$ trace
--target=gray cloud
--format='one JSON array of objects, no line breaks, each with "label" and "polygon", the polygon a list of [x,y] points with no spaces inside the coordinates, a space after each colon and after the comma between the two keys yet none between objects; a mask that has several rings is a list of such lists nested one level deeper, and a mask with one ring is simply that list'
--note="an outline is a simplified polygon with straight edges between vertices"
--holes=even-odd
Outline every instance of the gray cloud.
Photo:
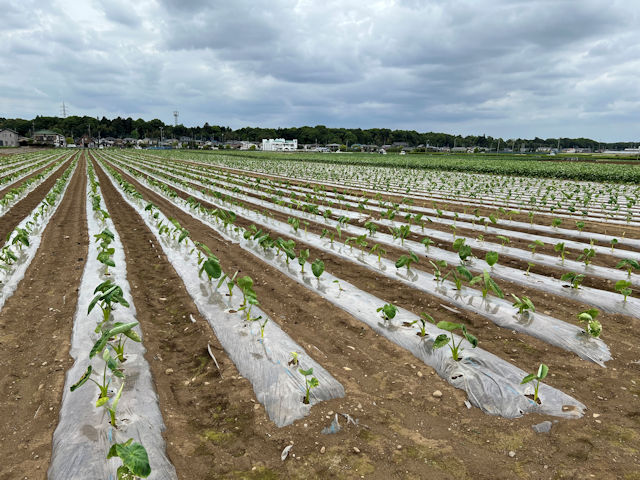
[{"label": "gray cloud", "polygon": [[280,126],[325,124],[329,126],[402,128],[512,137],[588,136],[603,140],[633,140],[638,138],[640,41],[638,8],[623,1],[515,0],[379,0],[371,3],[354,0],[299,1],[144,0],[134,3],[118,0],[15,2],[0,0],[3,22],[0,39],[5,51],[0,59],[0,116],[56,115],[63,97],[74,114],[157,117],[169,122],[175,108],[186,125],[203,124]]}]

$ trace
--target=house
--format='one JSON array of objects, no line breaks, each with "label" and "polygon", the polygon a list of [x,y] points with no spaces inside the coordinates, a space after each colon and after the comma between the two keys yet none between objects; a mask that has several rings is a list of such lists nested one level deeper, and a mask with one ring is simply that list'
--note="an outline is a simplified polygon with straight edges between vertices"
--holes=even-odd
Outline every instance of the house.
[{"label": "house", "polygon": [[286,139],[282,138],[277,139],[262,139],[262,151],[293,151],[297,150],[297,139],[289,140],[285,140]]},{"label": "house", "polygon": [[2,129],[0,132],[0,147],[17,147],[19,144],[19,137],[18,133],[10,129]]},{"label": "house", "polygon": [[96,140],[91,137],[87,134],[84,134],[80,139],[76,139],[76,145],[80,148],[94,148],[98,147]]},{"label": "house", "polygon": [[40,130],[35,132],[33,137],[34,143],[53,146],[56,147],[66,147],[66,140],[64,136],[50,130]]}]

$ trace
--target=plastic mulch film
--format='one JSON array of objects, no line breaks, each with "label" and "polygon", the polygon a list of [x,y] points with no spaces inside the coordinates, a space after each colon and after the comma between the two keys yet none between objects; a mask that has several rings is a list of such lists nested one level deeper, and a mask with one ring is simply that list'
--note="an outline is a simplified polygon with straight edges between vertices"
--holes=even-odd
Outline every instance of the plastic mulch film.
[{"label": "plastic mulch film", "polygon": [[[427,337],[419,336],[415,327],[403,326],[419,318],[409,311],[399,308],[393,321],[384,321],[376,310],[384,301],[326,272],[318,279],[287,264],[271,251],[265,252],[251,240],[246,240],[239,234],[227,231],[216,225],[212,225],[221,235],[277,269],[368,325],[378,333],[405,349],[434,369],[438,374],[452,385],[465,391],[472,404],[489,414],[512,418],[533,412],[568,418],[577,418],[583,415],[585,406],[565,393],[541,383],[539,393],[541,404],[534,403],[527,395],[534,393],[531,384],[520,385],[521,381],[527,373],[494,355],[479,348],[472,348],[469,342],[463,341],[464,350],[461,361],[454,361],[448,348],[432,349],[433,342],[437,335],[445,332],[430,324],[426,325]],[[461,339],[454,335],[457,343]]]},{"label": "plastic mulch film", "polygon": [[[104,408],[96,408],[95,404],[99,394],[98,386],[89,381],[72,393],[68,388],[80,379],[90,363],[94,366],[94,374],[102,376],[103,360],[97,356],[91,361],[88,354],[99,336],[94,331],[103,314],[98,306],[87,316],[88,305],[94,297],[93,289],[108,278],[122,288],[124,297],[130,304],[129,309],[118,305],[113,312],[113,320],[126,323],[136,321],[136,314],[126,276],[125,258],[121,242],[110,217],[103,222],[96,219],[91,203],[87,198],[86,212],[90,242],[88,255],[80,286],[72,336],[70,354],[75,360],[74,365],[67,372],[59,421],[53,436],[53,449],[48,478],[52,480],[77,480],[96,479],[115,480],[117,467],[123,463],[118,457],[107,460],[107,454],[112,444],[124,442],[131,438],[144,446],[148,454],[152,471],[148,479],[177,480],[175,469],[166,456],[164,440],[162,436],[165,426],[161,415],[148,364],[144,357],[145,349],[141,343],[126,341],[125,385],[117,409],[117,430],[109,424],[109,417]],[[96,259],[97,251],[93,235],[100,233],[106,227],[115,235],[111,245],[115,250],[113,257],[116,266],[110,268],[108,277],[104,276],[104,266]],[[109,385],[111,396],[119,389],[122,380],[111,377],[115,381]],[[140,328],[134,327],[141,337]],[[87,181],[87,193],[91,186]]]},{"label": "plastic mulch film", "polygon": [[[521,270],[506,266],[497,264],[491,267],[484,260],[477,258],[468,259],[465,264],[469,270],[480,272],[487,269],[494,278],[498,278],[567,298],[594,306],[608,313],[616,313],[633,316],[640,316],[640,299],[631,297],[626,300],[618,293],[588,287],[572,288],[567,288],[567,282],[550,277],[533,273],[527,275]],[[335,220],[321,218],[315,215],[275,204],[248,196],[229,191],[229,195],[243,201],[257,206],[269,208],[292,216],[322,223],[335,228],[339,224]],[[420,252],[424,250],[424,245],[410,240],[405,240],[403,244],[388,234],[377,232],[368,238],[372,241]],[[457,254],[446,250],[431,246],[428,251],[427,258],[444,260],[450,265],[454,266],[460,262]],[[213,199],[205,197],[199,192],[193,189],[150,174],[146,174],[152,177],[189,193],[195,197],[211,202]],[[369,230],[349,224],[342,224],[341,228],[345,235],[353,234],[358,235],[369,234]],[[358,219],[360,223],[364,217],[353,212],[333,209],[334,214]],[[524,257],[535,258],[539,257],[528,252],[520,251]],[[555,260],[557,266],[564,266],[561,261]],[[622,271],[616,270],[611,273],[621,275]],[[580,262],[579,267],[585,268]]]},{"label": "plastic mulch film", "polygon": [[[299,240],[331,254],[337,255],[375,271],[392,279],[397,280],[458,307],[478,314],[490,320],[499,326],[522,332],[564,349],[575,353],[579,356],[603,366],[612,357],[607,346],[602,340],[589,337],[580,327],[537,312],[524,317],[514,314],[514,308],[510,302],[491,296],[484,299],[479,291],[466,287],[458,292],[450,281],[436,282],[434,276],[419,270],[412,270],[406,275],[404,270],[397,270],[394,263],[382,257],[379,263],[374,255],[365,255],[338,242],[331,245],[330,241],[310,232],[306,234],[301,231],[293,232],[288,224],[271,219],[267,219],[252,210],[242,209],[241,215],[266,228]],[[213,220],[208,222],[191,211],[186,202],[174,198],[170,200],[186,212],[213,226]],[[194,197],[203,199],[202,193],[191,191]],[[207,198],[206,201],[225,207],[215,200]]]},{"label": "plastic mulch film", "polygon": [[[537,238],[545,242],[550,243],[558,241],[558,237],[547,237],[543,234],[551,234],[560,235],[566,238],[575,238],[583,241],[569,242],[565,240],[566,248],[584,248],[592,240],[608,243],[613,237],[598,233],[585,232],[563,228],[552,227],[535,223],[529,223],[510,220],[504,218],[499,220],[499,225],[530,231],[534,230],[543,233],[539,236],[516,230],[501,229],[490,225],[486,227],[484,232],[522,238],[528,240]],[[477,230],[484,227],[479,223],[480,219],[471,214],[457,213],[455,223],[458,227]],[[454,224],[454,220],[440,217],[435,209],[412,205],[404,207],[412,212],[433,215],[432,222],[446,224]],[[597,250],[623,258],[629,258],[635,253],[618,249],[611,252],[609,247],[600,247],[596,245],[592,247]],[[319,194],[311,188],[292,185],[287,187],[277,187],[282,190],[306,193],[315,195]],[[340,203],[355,206],[363,199],[354,195],[342,193]],[[636,248],[640,248],[640,240],[621,236],[618,240],[618,246],[626,245]],[[248,188],[222,180],[217,180],[217,183],[239,189],[247,193],[259,193]],[[172,164],[171,169],[179,169],[186,173],[197,174],[203,173],[196,168],[184,165],[180,167]],[[340,195],[331,191],[321,191],[322,196],[335,199]],[[166,166],[150,162],[137,160],[141,163],[168,170]],[[387,210],[377,207],[370,202],[367,206],[368,210],[383,212]],[[248,177],[242,177],[238,175],[233,175],[237,180],[246,181]],[[442,212],[444,217],[452,216],[452,212]],[[209,175],[216,174],[212,171]]]},{"label": "plastic mulch film", "polygon": [[[157,225],[162,221],[169,223],[162,213],[155,220],[142,206],[123,194],[124,198],[139,214],[158,240],[169,260],[182,279],[187,290],[203,317],[207,319],[219,341],[242,376],[248,379],[252,385],[258,401],[263,404],[270,419],[279,427],[288,425],[308,414],[312,406],[320,401],[344,397],[344,387],[336,380],[299,345],[292,340],[276,323],[257,307],[252,308],[250,317],[261,319],[249,322],[245,321],[245,311],[239,311],[243,296],[242,292],[234,286],[231,298],[225,294],[226,285],[216,291],[217,281],[209,282],[199,277],[199,265],[193,249],[166,236],[159,235]],[[313,368],[313,376],[319,380],[319,386],[311,390],[310,404],[304,404],[305,378],[298,370]],[[293,352],[298,352],[298,365],[289,365]],[[259,325],[267,320],[263,339]],[[121,191],[109,174],[110,181]]]},{"label": "plastic mulch film", "polygon": [[29,223],[31,226],[31,232],[29,236],[29,245],[27,246],[19,242],[16,246],[11,244],[12,240],[7,241],[6,245],[17,258],[17,260],[6,268],[0,268],[0,310],[2,309],[7,299],[12,296],[23,278],[41,243],[43,233],[49,221],[55,213],[65,194],[77,166],[77,162],[68,167],[71,171],[55,205],[43,208],[43,203],[34,208],[32,212],[19,223],[14,231],[17,229],[25,229]]},{"label": "plastic mulch film", "polygon": [[[64,163],[65,162],[61,161],[56,165],[50,166],[51,170],[43,172],[45,174],[42,178],[35,181],[26,188],[25,190],[14,196],[9,200],[0,206],[0,218],[16,204],[43,183],[54,174],[63,167]],[[31,171],[26,174],[22,177],[30,176],[33,172]]]},{"label": "plastic mulch film", "polygon": [[[430,201],[439,199],[443,201],[474,206],[487,206],[488,202],[480,202],[477,197],[467,197],[456,194],[452,197],[438,193],[442,186],[431,184],[429,190],[422,189],[413,184],[411,193],[406,192],[407,185],[402,185],[382,180],[379,183],[384,186],[386,192],[393,195],[419,200],[426,200]],[[329,187],[357,189],[368,193],[379,193],[380,189],[373,189],[370,183],[346,179],[344,172],[335,175],[340,180],[322,180],[323,185]],[[606,215],[598,211],[592,211],[590,219],[618,225],[636,224],[636,220],[610,218],[611,211]],[[547,211],[541,210],[537,204],[536,215],[550,216],[575,219],[575,213],[563,208]],[[317,182],[317,178],[305,170],[305,174],[295,177],[283,174],[267,173],[267,175],[284,180]],[[496,209],[498,206],[520,209],[527,208],[524,198],[519,204],[512,201],[496,205]],[[244,166],[231,168],[244,173],[255,173],[255,170],[247,170]],[[593,207],[604,206],[601,202]],[[623,215],[617,214],[617,218],[624,218]],[[455,176],[464,175],[456,171]],[[389,172],[394,173],[392,169],[385,169]],[[476,177],[479,174],[466,174]],[[375,175],[370,174],[366,176],[370,178]],[[596,181],[591,185],[600,185]],[[563,185],[570,182],[563,181]],[[208,165],[198,162],[194,162],[203,165]],[[225,170],[231,167],[224,166]],[[635,206],[634,210],[639,209]]]},{"label": "plastic mulch film", "polygon": [[[496,251],[501,254],[525,261],[532,261],[539,265],[543,265],[568,271],[572,271],[586,275],[591,275],[606,279],[616,278],[625,274],[621,270],[584,263],[567,259],[563,262],[557,257],[539,253],[533,254],[522,249],[500,245],[464,236],[459,234],[456,238],[465,238],[469,246],[482,251]],[[229,191],[228,194],[246,202],[284,212],[296,216],[301,216],[301,213],[287,207],[281,207],[272,203],[252,197]],[[425,236],[445,242],[452,241],[452,234],[432,229],[426,228],[419,230]],[[146,172],[144,174],[190,193],[196,190]],[[367,218],[354,212],[332,208],[333,214],[353,218],[363,219]],[[635,286],[640,286],[640,275],[633,273],[627,278]],[[396,222],[390,220],[382,219],[375,222],[389,227],[396,226]],[[626,250],[625,257],[632,258],[633,254]],[[410,226],[414,233],[421,227]],[[306,217],[316,221],[315,216]],[[210,201],[212,199],[204,199]]]}]

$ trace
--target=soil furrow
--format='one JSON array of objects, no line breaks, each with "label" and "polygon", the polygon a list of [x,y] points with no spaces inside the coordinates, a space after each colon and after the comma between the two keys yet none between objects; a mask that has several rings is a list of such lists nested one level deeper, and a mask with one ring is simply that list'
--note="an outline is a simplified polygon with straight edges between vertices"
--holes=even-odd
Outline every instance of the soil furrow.
[{"label": "soil furrow", "polygon": [[0,239],[4,240],[9,233],[35,208],[39,205],[58,179],[64,172],[66,168],[70,165],[71,160],[69,160],[62,165],[60,169],[48,178],[7,211],[4,215],[0,217]]}]

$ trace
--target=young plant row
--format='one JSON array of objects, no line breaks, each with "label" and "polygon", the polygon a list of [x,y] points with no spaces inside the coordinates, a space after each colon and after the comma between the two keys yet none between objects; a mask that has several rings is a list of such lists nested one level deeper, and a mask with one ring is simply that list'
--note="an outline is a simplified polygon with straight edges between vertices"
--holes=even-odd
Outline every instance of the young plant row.
[{"label": "young plant row", "polygon": [[[117,322],[113,313],[119,308],[131,307],[124,295],[123,289],[110,278],[109,268],[117,266],[114,260],[115,249],[112,244],[115,238],[114,234],[107,227],[105,221],[110,216],[101,206],[101,199],[98,189],[98,184],[92,167],[89,161],[88,172],[91,192],[89,194],[95,219],[104,227],[100,233],[94,235],[93,245],[96,250],[96,260],[103,265],[102,278],[107,278],[96,286],[93,292],[94,297],[88,305],[87,318],[97,306],[101,311],[101,315],[94,329],[95,338],[92,347],[87,353],[89,363],[85,372],[70,388],[71,393],[90,382],[97,386],[99,393],[94,407],[104,409],[109,422],[114,429],[118,429],[117,410],[122,397],[127,378],[125,346],[128,340],[141,343],[141,338],[134,329],[139,322]],[[132,438],[124,442],[112,444],[105,456],[105,460],[118,456],[122,462],[117,471],[118,480],[133,478],[147,478],[151,472],[147,451],[143,445]]]},{"label": "young plant row", "polygon": [[[42,230],[53,214],[68,184],[77,164],[76,158],[57,180],[40,205],[33,210],[20,224],[7,234],[5,244],[0,251],[0,283],[2,287],[0,299],[0,308],[4,305],[4,301],[12,294],[34,255],[41,238]],[[17,273],[20,268],[21,274]]]},{"label": "young plant row", "polygon": [[[496,308],[490,309],[474,306],[473,298],[481,299],[481,304],[488,301],[487,292],[497,285],[492,280],[489,274],[482,274],[476,282],[482,284],[482,296],[468,289],[464,293],[470,297],[466,302],[459,292],[448,293],[442,284],[434,288],[428,286],[429,276],[421,272],[411,272],[412,277],[395,276],[390,274],[387,264],[394,265],[385,259],[379,264],[368,264],[361,256],[353,257],[350,251],[346,251],[343,244],[325,245],[320,236],[310,233],[305,235],[305,242],[310,243],[316,247],[333,254],[339,253],[345,258],[360,265],[369,267],[385,275],[404,282],[413,287],[451,302],[464,309],[470,309],[490,319],[499,325],[523,331],[551,343],[576,352],[582,357],[589,359],[601,364],[610,358],[608,350],[602,342],[586,342],[578,335],[581,330],[566,323],[545,315],[538,315],[530,321],[526,322],[512,321],[511,316],[502,310],[504,305],[498,300],[492,300]],[[285,233],[289,229],[280,222],[269,219],[263,220],[260,215],[254,212],[248,211],[242,215],[248,219],[259,222],[268,228]],[[135,176],[142,178],[142,174],[134,169],[127,169]],[[199,197],[203,195],[199,192],[191,191],[192,195]],[[269,247],[270,241],[263,240],[265,246]],[[174,196],[173,201],[180,206],[180,202]],[[295,222],[290,222],[291,227],[296,229]]]},{"label": "young plant row", "polygon": [[[304,354],[303,349],[297,345],[275,325],[268,330],[269,319],[264,313],[255,311],[260,305],[252,277],[246,276],[238,277],[237,273],[230,275],[223,273],[219,260],[205,244],[190,240],[190,233],[175,219],[166,219],[154,204],[147,203],[138,210],[147,216],[146,222],[152,225],[162,245],[170,248],[166,253],[176,270],[183,278],[188,291],[205,317],[209,320],[223,346],[241,372],[245,369],[245,375],[253,384],[259,399],[264,397],[265,407],[275,423],[282,427],[304,414],[311,403],[313,391],[325,387],[315,401],[344,396],[343,388],[325,371]],[[237,337],[239,330],[226,320],[221,323],[220,319],[238,317],[246,327],[256,326],[259,332],[254,341],[255,345],[246,347],[259,353],[266,347],[270,352],[269,357],[279,357],[284,345],[296,346],[288,352],[287,364],[268,362],[256,362],[245,356],[238,357],[233,342],[245,342],[247,337]],[[276,393],[263,392],[264,387],[272,391],[272,385],[264,385],[264,376],[269,370],[283,379],[293,379],[294,393],[302,386],[301,407],[293,407],[286,401],[289,406],[285,410],[272,403],[281,401],[271,397]],[[237,234],[239,227],[231,227],[227,216],[220,216],[218,211],[213,209],[205,211],[210,219],[220,224],[222,230]],[[104,167],[125,193],[134,188],[116,171],[105,163]],[[221,316],[211,311],[211,297],[223,298],[228,307]],[[235,291],[241,292],[242,298],[239,303],[234,299]],[[199,279],[201,286],[193,289],[193,278]],[[185,270],[189,263],[186,258],[192,258],[193,270]],[[192,208],[197,209],[204,214],[204,206],[192,204]],[[278,373],[283,367],[289,372],[286,376]],[[178,259],[174,259],[171,251],[178,252]],[[220,292],[221,287],[226,289],[227,294]],[[141,197],[130,195],[134,201]],[[262,354],[254,357],[262,358]],[[286,412],[292,408],[294,412]]]},{"label": "young plant row", "polygon": [[[475,257],[471,251],[471,247],[465,244],[465,238],[457,238],[453,243],[453,250],[459,253],[462,262],[468,257],[470,258]],[[391,233],[394,239],[400,239],[402,245],[410,233],[410,225],[401,225],[397,227],[389,227]],[[552,292],[565,296],[573,296],[562,287],[562,282],[566,282],[569,275],[579,275],[574,272],[569,272],[559,280],[554,281],[550,279],[554,285],[558,283]],[[394,245],[391,241],[386,241],[386,236],[377,234],[378,227],[376,223],[369,221],[364,224],[369,232],[369,236],[378,238],[384,243]],[[626,303],[626,298],[631,292],[631,282],[628,280],[620,280],[616,285],[614,291],[622,293]],[[592,248],[585,248],[583,252],[578,258],[584,262],[585,267],[589,267],[596,251]],[[530,286],[531,283],[524,278],[514,274],[509,267],[505,267],[509,270],[507,279]],[[618,268],[627,268],[630,279],[632,266],[638,264],[635,260],[624,259],[618,264]],[[368,245],[364,235],[347,238],[346,243],[353,241],[362,247]],[[558,251],[563,265],[566,249],[563,242],[559,242],[554,248]],[[351,221],[349,217],[341,216],[337,228],[338,236],[341,237],[341,227]],[[371,253],[377,253],[379,259],[381,254],[387,253],[378,243],[374,243],[371,249]],[[411,255],[407,256],[403,255],[398,261],[401,265],[409,267],[412,259]],[[529,246],[534,256],[536,248],[544,245],[541,241],[535,240]],[[422,243],[428,252],[430,247],[434,242],[428,237],[424,237]],[[302,213],[298,215],[302,216],[306,213],[315,213],[320,216],[320,212],[306,208],[307,205],[302,205]],[[299,218],[290,218],[289,222],[296,231],[300,224]],[[430,264],[434,266],[435,276],[438,277],[439,271],[436,263],[442,263],[442,260],[436,260]],[[251,203],[263,205],[266,202],[249,198],[244,198]],[[323,215],[326,223],[331,221],[329,218],[331,210],[325,210]],[[620,307],[614,304],[612,308],[616,311],[622,309],[621,313],[626,313],[626,309],[624,305]],[[503,249],[509,242],[509,237],[499,236],[503,244]],[[189,185],[179,179],[171,179],[184,187],[189,188]],[[453,272],[453,276],[458,286],[462,277]],[[447,252],[436,248],[439,256],[449,256]],[[487,259],[498,254],[494,251],[487,252]],[[525,276],[529,276],[529,269],[535,264],[528,262],[529,267],[525,273]],[[147,177],[149,181],[156,185],[160,184],[154,179]],[[270,207],[275,209],[282,208],[274,205]],[[135,175],[135,170],[127,169]],[[578,278],[586,278],[582,273]],[[333,236],[326,229],[327,235]],[[221,198],[222,193],[215,196]],[[595,297],[592,301],[600,301]],[[352,228],[362,230],[357,227],[350,227]],[[488,262],[491,267],[494,263]],[[307,221],[303,220],[302,221],[308,225]],[[337,212],[340,213],[348,213],[346,212]],[[546,264],[550,264],[547,260]]]}]

